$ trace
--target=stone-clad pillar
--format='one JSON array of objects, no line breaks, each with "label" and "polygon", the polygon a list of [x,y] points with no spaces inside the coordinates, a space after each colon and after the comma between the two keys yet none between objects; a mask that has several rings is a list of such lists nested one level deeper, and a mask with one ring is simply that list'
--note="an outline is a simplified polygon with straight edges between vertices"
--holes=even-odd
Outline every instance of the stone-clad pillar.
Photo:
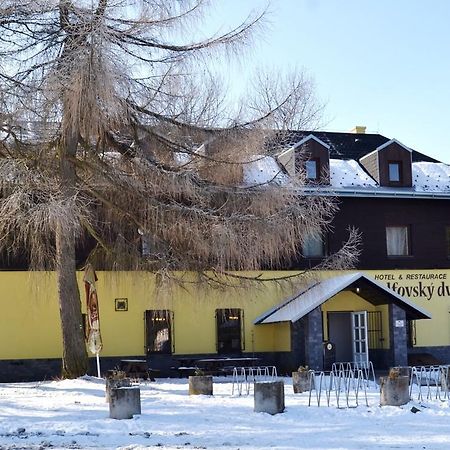
[{"label": "stone-clad pillar", "polygon": [[407,326],[405,310],[394,304],[390,304],[389,307],[390,331],[390,351],[391,357],[390,366],[398,366],[402,367],[407,366]]},{"label": "stone-clad pillar", "polygon": [[323,370],[323,338],[322,315],[321,307],[317,307],[306,316],[305,325],[305,349],[306,363],[312,370]]}]

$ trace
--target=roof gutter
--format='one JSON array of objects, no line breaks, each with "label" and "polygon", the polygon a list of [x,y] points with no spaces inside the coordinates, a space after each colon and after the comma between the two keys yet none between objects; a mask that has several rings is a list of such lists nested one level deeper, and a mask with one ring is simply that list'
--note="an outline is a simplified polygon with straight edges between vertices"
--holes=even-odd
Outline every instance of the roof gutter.
[{"label": "roof gutter", "polygon": [[298,189],[304,194],[309,194],[338,197],[367,197],[390,198],[398,198],[443,199],[450,200],[450,193],[435,192],[412,192],[390,191],[370,190],[340,189]]}]

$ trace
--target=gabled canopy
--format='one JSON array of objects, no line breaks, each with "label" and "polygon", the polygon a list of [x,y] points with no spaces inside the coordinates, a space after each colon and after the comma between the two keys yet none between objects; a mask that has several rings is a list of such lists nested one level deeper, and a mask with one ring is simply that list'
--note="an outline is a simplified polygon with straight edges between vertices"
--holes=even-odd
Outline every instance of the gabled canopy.
[{"label": "gabled canopy", "polygon": [[372,278],[360,272],[356,272],[334,277],[317,282],[284,301],[280,304],[269,310],[255,320],[253,324],[262,324],[288,321],[295,322],[340,292],[346,290],[351,290],[364,299],[373,305],[394,304],[405,310],[408,319],[420,319],[431,318],[431,314],[422,308],[416,305],[408,299],[399,295],[394,291],[376,281]]}]

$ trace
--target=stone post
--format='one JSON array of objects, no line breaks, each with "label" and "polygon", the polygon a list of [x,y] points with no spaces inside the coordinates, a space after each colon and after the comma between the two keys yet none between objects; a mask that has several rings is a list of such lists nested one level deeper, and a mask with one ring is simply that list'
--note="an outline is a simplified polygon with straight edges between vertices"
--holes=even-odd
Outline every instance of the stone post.
[{"label": "stone post", "polygon": [[405,311],[398,306],[392,303],[389,305],[390,327],[390,351],[391,357],[390,366],[396,366],[403,367],[408,365],[407,356],[407,330],[406,315]]},{"label": "stone post", "polygon": [[116,388],[123,387],[131,387],[131,380],[128,378],[115,379],[113,378],[106,378],[105,391],[105,396],[106,402],[110,402],[111,391]]},{"label": "stone post", "polygon": [[254,382],[254,412],[265,412],[273,415],[284,411],[285,407],[284,392],[284,383],[281,379],[281,381]]},{"label": "stone post", "polygon": [[305,334],[305,363],[313,370],[323,370],[323,337],[322,314],[321,308],[317,307],[306,316],[305,327],[306,325]]},{"label": "stone post", "polygon": [[117,419],[131,419],[136,414],[141,414],[140,389],[139,387],[120,387],[111,389],[110,396],[109,406],[110,418]]}]

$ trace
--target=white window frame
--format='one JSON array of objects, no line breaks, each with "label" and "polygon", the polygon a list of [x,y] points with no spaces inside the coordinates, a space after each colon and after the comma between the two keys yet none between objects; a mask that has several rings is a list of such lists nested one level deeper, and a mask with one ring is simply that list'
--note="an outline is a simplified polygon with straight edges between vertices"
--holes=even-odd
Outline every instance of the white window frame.
[{"label": "white window frame", "polygon": [[318,234],[311,234],[306,237],[302,245],[302,253],[304,258],[322,258],[326,256],[327,252],[325,238],[322,232]]},{"label": "white window frame", "polygon": [[310,159],[305,162],[305,166],[306,178],[309,180],[318,180],[319,176],[319,169],[320,171],[319,165],[319,161],[316,159]]},{"label": "white window frame", "polygon": [[387,256],[393,257],[398,256],[410,256],[410,233],[409,226],[404,225],[400,226],[386,226],[386,246]]},{"label": "white window frame", "polygon": [[[388,162],[388,176],[389,182],[396,183],[400,183],[402,178],[401,170],[402,170],[401,166],[401,162],[395,161],[392,161]],[[391,167],[394,168],[395,166],[395,173],[393,174],[391,171]],[[390,176],[392,175],[396,175],[395,177]]]}]

